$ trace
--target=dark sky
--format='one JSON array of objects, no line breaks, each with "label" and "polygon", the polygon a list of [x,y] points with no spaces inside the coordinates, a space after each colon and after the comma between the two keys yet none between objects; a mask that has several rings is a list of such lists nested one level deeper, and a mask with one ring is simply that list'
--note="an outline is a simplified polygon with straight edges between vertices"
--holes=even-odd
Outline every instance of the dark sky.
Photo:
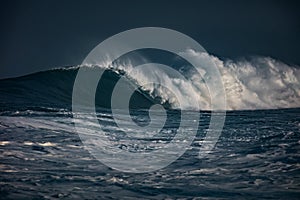
[{"label": "dark sky", "polygon": [[0,38],[1,42],[0,49],[1,53],[0,66],[0,78],[12,77],[61,66],[80,64],[89,51],[108,37],[125,30],[139,27],[154,26],[174,29],[188,35],[196,40],[210,53],[227,58],[235,58],[252,55],[270,56],[291,64],[300,64],[299,48],[300,42],[300,4],[295,1],[266,1],[262,0],[242,1],[194,1],[182,0],[177,2],[173,1],[105,1],[53,1],[7,1],[0,6],[0,23],[1,27]]}]

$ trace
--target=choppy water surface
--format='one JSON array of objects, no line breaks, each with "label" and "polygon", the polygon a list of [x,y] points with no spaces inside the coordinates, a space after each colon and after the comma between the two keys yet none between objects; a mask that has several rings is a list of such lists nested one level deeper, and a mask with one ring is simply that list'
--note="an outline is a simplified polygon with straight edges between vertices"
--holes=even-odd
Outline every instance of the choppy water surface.
[{"label": "choppy water surface", "polygon": [[[201,113],[198,133],[192,145],[181,158],[170,165],[160,170],[148,173],[137,174],[120,172],[109,168],[91,156],[74,130],[71,111],[61,109],[36,109],[20,111],[2,111],[0,118],[0,168],[1,172],[0,179],[1,193],[0,198],[6,199],[27,198],[44,198],[49,199],[60,198],[71,199],[75,198],[96,199],[174,199],[178,198],[199,199],[233,198],[237,199],[246,198],[250,199],[261,198],[298,199],[300,191],[300,109],[241,111],[234,111],[228,112],[223,132],[214,150],[206,158],[198,159],[197,155],[205,132],[208,127],[210,113]],[[179,114],[175,111],[171,115],[173,119],[168,121],[161,138],[156,138],[159,143],[163,144],[168,134],[170,139],[174,136],[173,130],[178,127]],[[98,109],[99,122],[105,126],[108,133],[115,134],[112,116],[104,109]],[[119,142],[125,135],[119,134]],[[142,111],[139,115],[139,119],[143,119]],[[92,126],[86,125],[87,130]],[[133,148],[126,145],[128,149]]]}]

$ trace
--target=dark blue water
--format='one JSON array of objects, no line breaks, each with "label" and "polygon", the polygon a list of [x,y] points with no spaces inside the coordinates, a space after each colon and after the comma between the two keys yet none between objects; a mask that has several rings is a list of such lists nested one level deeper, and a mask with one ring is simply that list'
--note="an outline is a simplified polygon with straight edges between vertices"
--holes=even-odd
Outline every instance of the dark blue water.
[{"label": "dark blue water", "polygon": [[[228,111],[225,123],[221,136],[213,150],[206,158],[198,158],[199,151],[210,120],[210,112],[200,112],[201,116],[196,137],[192,144],[182,156],[170,165],[156,171],[138,174],[119,171],[110,168],[96,159],[88,152],[74,128],[73,115],[70,104],[73,83],[76,71],[56,70],[14,79],[0,80],[0,192],[0,199],[161,199],[299,199],[300,193],[300,109],[295,108],[287,109],[243,111]],[[104,100],[97,106],[97,114],[99,122],[106,126],[106,130],[109,135],[117,135],[119,141],[126,137],[114,131],[114,119]],[[180,111],[169,110],[168,120],[164,130],[164,134],[155,139],[163,144],[166,138],[172,138],[180,120]],[[137,91],[135,98],[141,108],[146,108],[156,101]],[[140,110],[137,105],[132,112],[141,122],[149,120],[148,113]],[[117,74],[106,74],[108,87],[113,87],[114,80],[112,76],[118,78]],[[127,150],[132,150],[132,146],[126,146]],[[54,80],[61,81],[58,85]],[[92,128],[87,124],[86,129]],[[99,95],[104,94],[98,90]]]}]

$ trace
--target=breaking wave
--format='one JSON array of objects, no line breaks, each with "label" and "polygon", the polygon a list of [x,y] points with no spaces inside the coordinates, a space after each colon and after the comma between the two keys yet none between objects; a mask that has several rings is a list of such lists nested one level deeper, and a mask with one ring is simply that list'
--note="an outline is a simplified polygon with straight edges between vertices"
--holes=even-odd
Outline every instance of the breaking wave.
[{"label": "breaking wave", "polygon": [[[100,69],[105,71],[98,85],[96,97],[96,105],[109,108],[111,103],[110,99],[114,86],[123,75],[128,79],[128,85],[124,86],[129,88],[133,84],[137,85],[139,89],[134,94],[130,105],[136,108],[150,107],[154,103],[160,103],[168,107],[175,109],[179,107],[178,102],[181,102],[181,108],[186,109],[192,109],[194,105],[198,103],[203,110],[210,110],[210,96],[206,84],[201,77],[207,76],[206,72],[212,60],[215,63],[221,73],[222,79],[226,94],[227,110],[270,109],[300,107],[300,68],[297,66],[291,66],[277,60],[267,57],[256,57],[237,61],[231,60],[223,60],[215,56],[205,53],[201,53],[191,50],[182,53],[201,64],[200,74],[195,72],[193,68],[186,65],[180,66],[177,70],[184,75],[185,79],[181,79],[166,73],[158,68],[141,71],[137,70],[133,73],[127,73],[132,70],[134,65],[129,62],[121,64],[88,66],[77,66],[65,68],[59,68],[32,74],[16,78],[0,80],[0,104],[1,108],[9,106],[13,107],[20,106],[25,106],[29,107],[42,106],[51,107],[55,106],[60,107],[64,106],[71,107],[73,85],[78,69],[83,67],[87,70],[98,70]],[[161,84],[145,84],[150,80],[154,80]]]}]

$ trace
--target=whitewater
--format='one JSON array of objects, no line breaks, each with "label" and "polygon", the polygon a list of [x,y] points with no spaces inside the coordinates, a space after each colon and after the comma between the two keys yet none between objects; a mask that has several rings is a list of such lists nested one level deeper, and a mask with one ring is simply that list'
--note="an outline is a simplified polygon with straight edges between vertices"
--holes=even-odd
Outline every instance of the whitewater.
[{"label": "whitewater", "polygon": [[[190,49],[179,54],[193,60],[201,66],[198,73],[190,66],[183,65],[177,70],[185,75],[185,79],[171,76],[158,68],[150,68],[147,70],[133,70],[134,67],[130,60],[125,62],[119,62],[116,64],[102,64],[89,66],[90,67],[98,67],[112,70],[116,73],[122,72],[128,79],[136,84],[145,92],[149,93],[153,98],[160,97],[162,103],[169,102],[173,108],[192,109],[197,102],[202,110],[211,110],[211,97],[206,83],[203,79],[207,74],[207,70],[212,67],[212,62],[220,72],[226,96],[226,110],[245,110],[266,109],[289,108],[300,107],[300,70],[299,66],[286,64],[282,62],[269,57],[252,57],[248,59],[240,59],[236,61],[229,59],[222,60],[216,56],[211,55],[205,52],[196,52]],[[160,84],[146,84],[154,80]],[[76,66],[76,68],[88,66]],[[216,77],[206,77],[212,79]]]}]

